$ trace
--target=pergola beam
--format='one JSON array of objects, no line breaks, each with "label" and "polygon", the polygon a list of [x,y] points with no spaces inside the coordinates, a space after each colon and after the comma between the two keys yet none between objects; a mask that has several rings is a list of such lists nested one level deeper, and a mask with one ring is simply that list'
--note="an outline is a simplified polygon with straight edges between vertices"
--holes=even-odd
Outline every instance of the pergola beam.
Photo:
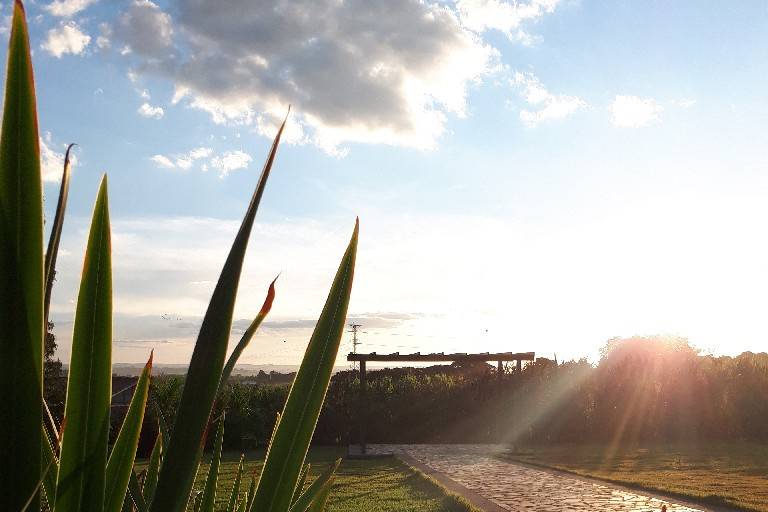
[{"label": "pergola beam", "polygon": [[421,354],[420,352],[409,354],[392,353],[390,354],[378,354],[374,352],[365,354],[361,353],[348,353],[347,361],[402,362],[449,362],[472,361],[486,362],[489,361],[535,361],[535,352],[511,353],[513,352],[493,353],[477,353],[473,354],[461,353],[446,354],[442,353]]}]

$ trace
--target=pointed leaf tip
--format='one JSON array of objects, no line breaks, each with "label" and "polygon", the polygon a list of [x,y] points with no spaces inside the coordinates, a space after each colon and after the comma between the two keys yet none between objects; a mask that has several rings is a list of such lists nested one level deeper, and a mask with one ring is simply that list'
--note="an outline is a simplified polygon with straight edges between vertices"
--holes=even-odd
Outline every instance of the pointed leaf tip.
[{"label": "pointed leaf tip", "polygon": [[268,314],[271,310],[275,296],[275,283],[279,276],[279,274],[271,283],[268,289],[268,292],[262,307],[259,314],[264,315]]},{"label": "pointed leaf tip", "polygon": [[150,356],[145,366],[146,369],[151,370],[153,365],[153,361],[154,349],[152,349],[150,355]]}]

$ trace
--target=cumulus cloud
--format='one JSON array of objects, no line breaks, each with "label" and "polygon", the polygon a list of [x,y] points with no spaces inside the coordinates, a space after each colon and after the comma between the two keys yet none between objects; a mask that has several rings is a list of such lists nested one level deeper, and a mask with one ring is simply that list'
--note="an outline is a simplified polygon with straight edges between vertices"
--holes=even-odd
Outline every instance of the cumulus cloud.
[{"label": "cumulus cloud", "polygon": [[128,9],[120,16],[114,29],[115,35],[125,42],[124,53],[136,52],[141,55],[152,58],[159,58],[165,56],[172,43],[173,30],[170,15],[162,11],[158,5],[148,0],[135,0]]},{"label": "cumulus cloud", "polygon": [[248,154],[239,150],[226,152],[220,156],[215,157],[210,160],[210,166],[216,169],[218,169],[220,177],[224,177],[232,171],[235,170],[246,168],[252,160],[252,157]]},{"label": "cumulus cloud", "polygon": [[152,106],[148,103],[144,103],[138,108],[138,113],[142,116],[148,118],[157,119],[161,119],[164,115],[164,111],[162,107],[156,106]]},{"label": "cumulus cloud", "polygon": [[166,11],[146,0],[134,2],[115,22],[114,35],[130,48],[136,71],[170,77],[176,88],[175,100],[209,113],[215,122],[250,126],[260,132],[269,132],[277,120],[281,120],[289,103],[295,107],[292,141],[315,144],[331,152],[343,151],[342,145],[352,142],[382,143],[432,149],[445,128],[447,115],[465,116],[468,88],[496,68],[499,53],[463,24],[453,5],[407,0],[373,3],[361,0],[340,2],[333,0],[252,2],[248,0],[228,0],[216,3],[193,0],[171,0]]},{"label": "cumulus cloud", "polygon": [[[59,182],[62,176],[64,160],[65,156],[64,151],[59,152],[52,148],[54,145],[51,132],[45,132],[44,137],[42,135],[39,140],[40,146],[41,172],[44,182]],[[70,162],[73,169],[77,162],[76,155],[71,154]]]},{"label": "cumulus cloud", "polygon": [[83,32],[73,21],[55,28],[48,31],[46,40],[42,43],[41,48],[57,58],[61,58],[65,54],[70,54],[77,55],[82,53],[90,43],[91,37]]},{"label": "cumulus cloud", "polygon": [[[192,168],[196,161],[201,161],[210,157],[213,153],[213,149],[208,147],[197,147],[185,153],[176,154],[168,156],[160,154],[154,156],[150,158],[158,167],[169,169],[175,169],[188,170]],[[230,153],[226,153],[221,157],[217,157],[214,159],[224,159]],[[202,164],[202,170],[207,170],[207,164]],[[232,166],[232,161],[228,163]]]},{"label": "cumulus cloud", "polygon": [[553,12],[560,0],[531,0],[527,2],[508,2],[500,0],[458,0],[456,4],[463,24],[474,31],[481,32],[488,30],[497,30],[502,32],[510,38],[530,45],[535,39],[521,27],[524,22],[532,21]]},{"label": "cumulus cloud", "polygon": [[162,168],[175,168],[176,166],[172,160],[166,156],[161,154],[156,154],[149,159],[157,165]]},{"label": "cumulus cloud", "polygon": [[575,96],[553,94],[544,87],[536,76],[531,73],[525,73],[517,72],[511,82],[515,86],[520,87],[522,95],[526,102],[537,109],[531,110],[524,109],[520,111],[520,119],[527,127],[534,127],[545,121],[562,119],[587,106],[586,102]]},{"label": "cumulus cloud", "polygon": [[614,101],[609,108],[612,115],[612,124],[617,127],[636,128],[649,125],[659,120],[664,108],[652,98],[642,98],[635,96],[627,96],[617,95]]},{"label": "cumulus cloud", "polygon": [[98,0],[54,0],[54,1],[44,6],[44,9],[54,16],[63,17],[70,17],[84,10],[91,5],[94,4]]}]

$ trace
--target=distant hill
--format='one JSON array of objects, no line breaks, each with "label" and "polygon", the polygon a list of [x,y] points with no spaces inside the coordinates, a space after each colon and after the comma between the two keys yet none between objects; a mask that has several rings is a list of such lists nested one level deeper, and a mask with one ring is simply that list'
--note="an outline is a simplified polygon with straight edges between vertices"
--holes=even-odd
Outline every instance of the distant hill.
[{"label": "distant hill", "polygon": [[[298,371],[299,365],[251,364],[238,364],[233,371],[233,375],[248,376],[255,376],[261,371],[267,373],[274,372],[284,374],[292,373]],[[141,372],[144,366],[142,363],[113,363],[112,368],[113,374],[119,376],[138,376]],[[186,374],[188,365],[184,364],[154,364],[152,371],[153,375],[182,375]],[[334,373],[346,369],[346,367],[338,367],[334,369]]]}]

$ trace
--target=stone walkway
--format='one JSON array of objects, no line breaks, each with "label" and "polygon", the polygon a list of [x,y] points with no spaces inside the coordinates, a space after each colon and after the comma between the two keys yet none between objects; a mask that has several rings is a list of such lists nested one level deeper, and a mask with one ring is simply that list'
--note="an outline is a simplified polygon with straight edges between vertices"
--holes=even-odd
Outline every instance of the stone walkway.
[{"label": "stone walkway", "polygon": [[370,452],[403,454],[439,473],[504,510],[551,512],[559,511],[622,512],[659,512],[665,504],[669,512],[703,512],[710,509],[692,507],[647,494],[642,491],[633,491],[592,480],[573,477],[560,473],[536,469],[523,465],[500,460],[493,455],[504,452],[505,448],[499,445],[371,445]]}]

